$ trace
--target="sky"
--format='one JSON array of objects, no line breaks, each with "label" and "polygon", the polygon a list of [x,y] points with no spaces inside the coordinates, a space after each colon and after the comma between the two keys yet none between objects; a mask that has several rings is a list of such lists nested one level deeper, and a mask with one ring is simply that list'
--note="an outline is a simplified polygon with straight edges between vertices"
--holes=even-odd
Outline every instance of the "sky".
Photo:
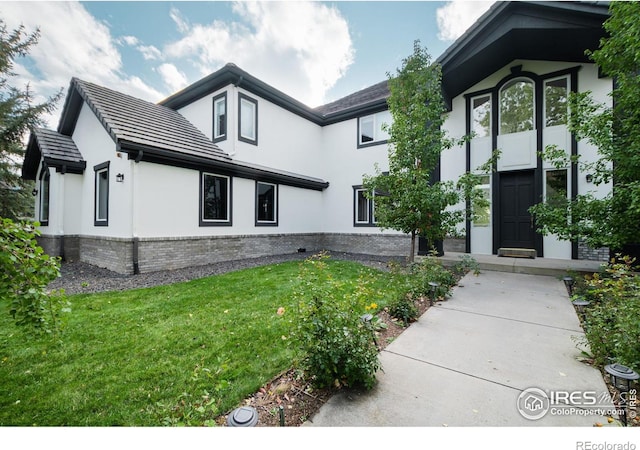
[{"label": "sky", "polygon": [[[265,82],[311,107],[322,105],[382,81],[401,67],[402,60],[412,54],[414,41],[419,40],[435,61],[493,2],[487,1],[347,1],[315,2],[291,1],[231,1],[100,1],[76,2],[0,1],[0,17],[10,31],[23,24],[27,33],[39,30],[39,41],[26,56],[15,60],[13,86],[23,87],[27,84],[40,101],[61,90],[66,94],[71,78],[76,77],[150,101],[157,102],[199,80],[230,62]],[[57,110],[44,118],[50,128],[55,128],[63,103],[60,99]]]}]

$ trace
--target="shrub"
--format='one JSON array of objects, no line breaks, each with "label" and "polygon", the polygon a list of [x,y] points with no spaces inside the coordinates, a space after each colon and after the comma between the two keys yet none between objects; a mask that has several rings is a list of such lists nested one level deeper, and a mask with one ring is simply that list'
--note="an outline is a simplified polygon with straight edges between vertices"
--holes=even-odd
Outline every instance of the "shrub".
[{"label": "shrub", "polygon": [[418,317],[419,312],[410,295],[404,294],[399,296],[388,305],[389,314],[393,317],[404,322],[405,326],[410,322],[415,321]]},{"label": "shrub", "polygon": [[431,297],[431,287],[428,282],[435,282],[440,285],[436,290],[436,298],[443,298],[450,295],[451,287],[456,284],[456,279],[453,273],[448,270],[436,259],[431,257],[427,257],[423,261],[411,265],[408,280],[409,285],[408,290],[411,295],[415,297],[419,297],[423,296],[427,297]]},{"label": "shrub", "polygon": [[586,310],[585,335],[596,362],[602,365],[608,364],[611,359],[639,371],[640,367],[640,303],[640,275],[631,271],[633,260],[629,258],[621,258],[608,265],[603,274],[596,273],[589,277],[585,278],[584,288],[577,293],[592,303]]},{"label": "shrub", "polygon": [[306,260],[301,266],[296,295],[299,308],[299,315],[297,329],[293,335],[296,343],[302,352],[302,367],[317,386],[363,386],[369,389],[374,386],[376,373],[380,366],[373,327],[366,325],[360,317],[365,313],[364,300],[368,297],[367,282],[362,282],[355,286],[346,286],[331,278],[326,268],[327,255],[322,253]]},{"label": "shrub", "polygon": [[39,234],[34,225],[29,223],[15,223],[9,219],[2,219],[0,226],[0,299],[10,302],[10,313],[18,325],[30,326],[37,333],[51,333],[61,330],[60,313],[69,311],[69,304],[61,291],[50,293],[46,289],[48,284],[59,276],[59,258],[54,258],[44,253],[43,249],[37,245],[36,238]]}]

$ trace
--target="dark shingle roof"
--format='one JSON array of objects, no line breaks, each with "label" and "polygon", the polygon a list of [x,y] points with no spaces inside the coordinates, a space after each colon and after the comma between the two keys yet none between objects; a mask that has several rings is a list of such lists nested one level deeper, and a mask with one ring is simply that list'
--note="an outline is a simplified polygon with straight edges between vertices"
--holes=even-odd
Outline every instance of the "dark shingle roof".
[{"label": "dark shingle roof", "polygon": [[32,131],[28,144],[23,165],[23,177],[27,179],[35,179],[41,157],[48,166],[62,171],[81,174],[86,166],[86,162],[73,141],[69,136],[63,135],[54,131],[42,128],[38,128]]},{"label": "dark shingle roof", "polygon": [[360,107],[374,103],[385,103],[389,95],[388,81],[386,80],[354,93],[330,103],[321,106],[315,109],[321,115],[326,117],[338,113],[360,108]]},{"label": "dark shingle roof", "polygon": [[172,109],[127,95],[92,83],[73,78],[71,84],[92,109],[107,131],[116,142],[122,145],[124,151],[127,144],[132,144],[138,147],[148,147],[168,150],[185,154],[222,160],[230,160],[229,156],[224,152],[183,116],[176,111]]},{"label": "dark shingle roof", "polygon": [[33,131],[42,155],[46,159],[51,159],[70,162],[71,163],[81,163],[85,161],[72,139],[68,136],[63,135],[54,131],[42,128],[38,128]]}]

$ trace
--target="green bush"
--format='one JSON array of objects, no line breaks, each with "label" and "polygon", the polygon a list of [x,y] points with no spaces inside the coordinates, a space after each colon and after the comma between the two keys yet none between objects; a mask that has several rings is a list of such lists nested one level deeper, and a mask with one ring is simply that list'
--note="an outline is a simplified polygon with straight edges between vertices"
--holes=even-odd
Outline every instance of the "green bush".
[{"label": "green bush", "polygon": [[59,276],[60,265],[59,258],[54,258],[44,253],[43,249],[36,243],[36,238],[39,234],[34,225],[29,223],[15,223],[9,219],[2,219],[0,226],[0,299],[10,302],[10,313],[18,325],[28,326],[37,333],[53,333],[61,329],[60,313],[69,311],[69,304],[61,291],[51,293],[47,291],[48,284]]},{"label": "green bush", "polygon": [[640,276],[631,270],[633,262],[630,258],[622,258],[607,266],[603,274],[597,273],[585,278],[584,287],[576,293],[591,302],[586,311],[585,330],[585,335],[596,362],[602,365],[607,364],[612,360],[640,371]]},{"label": "green bush", "polygon": [[299,284],[296,294],[299,310],[297,329],[293,334],[296,346],[302,351],[301,366],[317,386],[363,386],[369,389],[375,384],[375,375],[380,366],[373,327],[366,325],[361,318],[365,311],[365,301],[371,299],[367,281],[359,281],[357,286],[343,284],[332,279],[326,268],[327,254],[320,254],[306,260],[301,266],[301,270],[298,280]]},{"label": "green bush", "polygon": [[389,314],[393,317],[404,322],[405,326],[410,322],[415,321],[418,317],[419,312],[410,295],[406,294],[400,295],[388,305]]},{"label": "green bush", "polygon": [[428,282],[435,282],[439,284],[435,294],[436,299],[440,298],[444,298],[450,295],[451,287],[456,284],[456,279],[454,274],[443,266],[436,258],[428,257],[419,262],[410,265],[410,273],[408,279],[408,292],[414,297],[431,297],[431,288]]}]

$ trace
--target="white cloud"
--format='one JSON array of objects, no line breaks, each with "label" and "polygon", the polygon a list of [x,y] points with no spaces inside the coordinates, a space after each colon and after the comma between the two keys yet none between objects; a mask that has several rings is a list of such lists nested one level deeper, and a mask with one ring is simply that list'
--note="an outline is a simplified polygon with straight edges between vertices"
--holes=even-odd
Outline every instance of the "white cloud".
[{"label": "white cloud", "polygon": [[323,103],[326,92],[342,77],[353,61],[354,51],[347,22],[336,8],[313,2],[236,2],[232,8],[241,21],[229,23],[215,21],[209,24],[189,23],[176,8],[172,9],[171,16],[183,37],[177,41],[167,45],[164,50],[167,57],[190,59],[204,77],[227,62],[234,62],[240,67],[288,94],[312,106]]},{"label": "white cloud", "polygon": [[187,86],[189,83],[186,77],[183,73],[179,71],[175,65],[169,63],[165,63],[160,65],[157,69],[158,72],[161,76],[164,82],[169,88],[171,92],[175,92],[180,90]]},{"label": "white cloud", "polygon": [[[111,88],[144,99],[155,101],[162,99],[165,95],[146,84],[138,77],[128,75],[123,72],[121,56],[117,48],[117,40],[112,37],[107,26],[97,20],[87,12],[81,4],[76,2],[39,2],[35,8],[32,2],[2,2],[2,15],[9,29],[17,28],[22,23],[28,33],[40,27],[40,37],[38,43],[29,50],[28,63],[20,67],[18,82],[28,82],[35,91],[44,96],[50,95],[62,88],[66,90],[73,76]],[[55,117],[48,117],[49,126],[56,127],[62,101]],[[126,43],[132,44],[138,40],[133,36],[128,36],[123,38]]]},{"label": "white cloud", "polygon": [[136,46],[141,53],[145,60],[157,60],[162,58],[162,55],[159,49],[152,45],[147,46],[143,45]]},{"label": "white cloud", "polygon": [[447,4],[437,9],[438,38],[445,41],[450,40],[454,40],[461,36],[477,19],[489,9],[494,2],[492,1],[481,1],[455,0],[447,2]]}]

